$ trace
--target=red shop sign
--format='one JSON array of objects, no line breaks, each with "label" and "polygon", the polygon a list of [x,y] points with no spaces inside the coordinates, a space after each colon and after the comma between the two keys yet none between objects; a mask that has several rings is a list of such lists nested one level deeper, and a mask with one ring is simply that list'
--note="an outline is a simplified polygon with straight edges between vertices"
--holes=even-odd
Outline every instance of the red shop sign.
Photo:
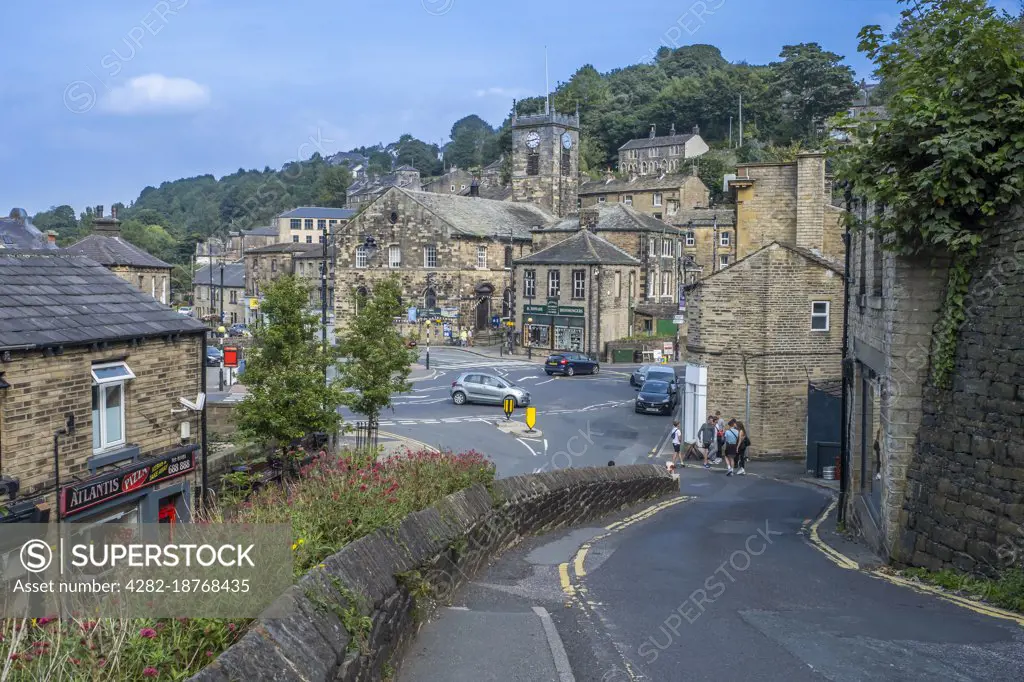
[{"label": "red shop sign", "polygon": [[178,449],[162,455],[144,460],[125,467],[101,474],[89,480],[62,487],[60,495],[61,516],[65,517],[79,512],[162,481],[169,480],[196,470],[195,449],[191,447],[186,450]]}]

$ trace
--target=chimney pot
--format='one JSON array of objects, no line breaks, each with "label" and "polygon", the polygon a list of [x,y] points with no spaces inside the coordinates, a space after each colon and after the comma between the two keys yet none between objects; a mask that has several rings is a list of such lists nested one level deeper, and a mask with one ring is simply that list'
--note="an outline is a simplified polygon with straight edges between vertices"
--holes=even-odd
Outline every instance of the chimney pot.
[{"label": "chimney pot", "polygon": [[111,218],[116,220],[117,218],[117,207],[118,206],[114,205],[111,210]]},{"label": "chimney pot", "polygon": [[104,218],[104,205],[96,205],[94,210],[96,218]]},{"label": "chimney pot", "polygon": [[674,123],[671,124],[670,134],[671,136],[675,136],[676,134],[676,129]]},{"label": "chimney pot", "polygon": [[48,244],[56,244],[57,238],[57,233],[51,230],[46,232],[46,236]]},{"label": "chimney pot", "polygon": [[649,138],[653,139],[654,138],[656,137],[656,126],[652,124],[651,127],[649,134]]},{"label": "chimney pot", "polygon": [[693,129],[693,134],[695,135],[699,135],[699,125],[695,125]]}]

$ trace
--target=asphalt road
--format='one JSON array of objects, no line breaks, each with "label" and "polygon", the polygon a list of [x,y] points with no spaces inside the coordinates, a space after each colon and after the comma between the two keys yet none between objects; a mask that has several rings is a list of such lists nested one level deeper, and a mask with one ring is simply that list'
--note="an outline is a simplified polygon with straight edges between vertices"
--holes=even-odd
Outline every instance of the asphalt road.
[{"label": "asphalt road", "polygon": [[[752,476],[726,478],[721,470],[683,469],[680,489],[686,497],[642,519],[610,529],[612,518],[581,528],[530,539],[502,557],[451,598],[452,610],[444,610],[420,632],[416,642],[444,641],[471,617],[475,628],[464,632],[478,654],[472,665],[475,680],[504,680],[503,663],[487,652],[513,646],[522,661],[543,661],[551,657],[543,644],[532,644],[517,628],[533,606],[549,610],[577,680],[603,682],[757,679],[784,682],[898,680],[1019,680],[1024,669],[1024,629],[1015,621],[998,619],[898,585],[867,572],[841,567],[809,540],[809,529],[832,500],[819,489]],[[400,682],[422,682],[432,678],[423,671],[451,670],[450,680],[471,679],[460,674],[470,666],[456,659],[438,660],[428,647],[412,648]],[[549,674],[535,679],[559,679]]]},{"label": "asphalt road", "polygon": [[[541,364],[518,358],[491,359],[453,348],[431,349],[431,370],[414,372],[412,391],[394,398],[394,411],[387,411],[380,416],[380,430],[442,449],[457,451],[476,449],[493,460],[501,477],[572,467],[603,466],[611,459],[619,465],[650,461],[647,457],[669,432],[671,417],[635,414],[633,405],[636,393],[627,380],[633,366],[603,366],[597,376],[547,377]],[[516,436],[499,430],[494,423],[505,419],[501,405],[453,405],[448,393],[453,380],[463,372],[480,370],[496,374],[529,389],[537,414],[538,437]],[[359,421],[359,417],[342,410],[346,422]],[[526,415],[518,408],[511,419],[522,422]]]}]

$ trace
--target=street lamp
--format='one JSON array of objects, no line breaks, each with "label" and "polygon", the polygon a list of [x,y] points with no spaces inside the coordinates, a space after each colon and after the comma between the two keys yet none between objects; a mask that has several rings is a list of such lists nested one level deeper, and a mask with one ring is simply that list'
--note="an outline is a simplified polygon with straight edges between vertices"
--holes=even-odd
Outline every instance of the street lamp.
[{"label": "street lamp", "polygon": [[528,317],[527,322],[528,327],[526,330],[526,336],[523,341],[526,343],[528,351],[528,358],[532,360],[532,339],[530,335],[532,334],[532,329],[529,327],[532,327],[533,321],[532,317]]},{"label": "street lamp", "polygon": [[430,356],[431,334],[431,326],[432,322],[429,318],[425,321],[426,327],[427,344],[426,349],[426,357],[425,366],[428,371],[430,368]]}]

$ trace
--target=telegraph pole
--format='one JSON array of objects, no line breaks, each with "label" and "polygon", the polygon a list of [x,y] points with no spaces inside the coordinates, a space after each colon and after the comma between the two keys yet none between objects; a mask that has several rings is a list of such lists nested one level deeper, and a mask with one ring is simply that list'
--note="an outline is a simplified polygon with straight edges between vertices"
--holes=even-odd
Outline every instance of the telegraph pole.
[{"label": "telegraph pole", "polygon": [[326,389],[328,382],[328,364],[326,361],[328,349],[327,329],[328,321],[327,281],[328,277],[328,225],[327,220],[323,220],[322,239],[323,244],[322,253],[321,282],[322,344],[324,359],[324,384]]}]

